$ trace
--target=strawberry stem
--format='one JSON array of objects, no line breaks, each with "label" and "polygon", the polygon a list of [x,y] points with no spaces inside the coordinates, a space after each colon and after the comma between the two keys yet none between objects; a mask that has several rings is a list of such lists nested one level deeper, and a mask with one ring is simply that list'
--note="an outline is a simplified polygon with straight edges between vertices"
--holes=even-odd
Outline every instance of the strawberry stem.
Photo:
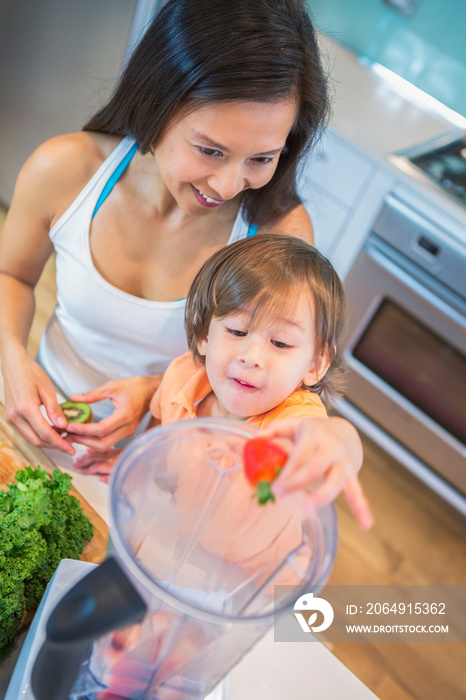
[{"label": "strawberry stem", "polygon": [[265,505],[268,501],[275,502],[275,497],[271,490],[271,486],[270,482],[266,481],[262,481],[258,483],[256,491],[254,495],[256,496],[260,505]]}]

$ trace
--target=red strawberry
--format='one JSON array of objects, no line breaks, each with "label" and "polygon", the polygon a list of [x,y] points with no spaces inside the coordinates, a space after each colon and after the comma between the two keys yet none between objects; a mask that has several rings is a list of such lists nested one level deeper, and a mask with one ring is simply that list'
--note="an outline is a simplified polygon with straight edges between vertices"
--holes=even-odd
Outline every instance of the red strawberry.
[{"label": "red strawberry", "polygon": [[270,485],[280,472],[289,455],[280,447],[267,439],[259,438],[253,438],[246,442],[244,446],[243,456],[245,475],[252,486],[257,488],[252,497],[257,497],[260,505],[264,505],[269,500],[274,502],[275,498],[271,490]]}]

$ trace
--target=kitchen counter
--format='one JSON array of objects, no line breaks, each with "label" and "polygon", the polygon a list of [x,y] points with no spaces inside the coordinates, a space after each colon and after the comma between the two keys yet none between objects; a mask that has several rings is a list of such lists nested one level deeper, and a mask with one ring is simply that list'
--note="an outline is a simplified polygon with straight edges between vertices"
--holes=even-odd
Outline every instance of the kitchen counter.
[{"label": "kitchen counter", "polygon": [[[371,157],[384,160],[388,154],[400,151],[458,129],[451,121],[426,106],[417,104],[413,95],[403,94],[400,86],[393,87],[379,75],[366,63],[360,60],[358,56],[326,36],[321,34],[320,41],[325,63],[333,88],[333,113],[330,128]],[[466,129],[466,118],[464,124]]]}]

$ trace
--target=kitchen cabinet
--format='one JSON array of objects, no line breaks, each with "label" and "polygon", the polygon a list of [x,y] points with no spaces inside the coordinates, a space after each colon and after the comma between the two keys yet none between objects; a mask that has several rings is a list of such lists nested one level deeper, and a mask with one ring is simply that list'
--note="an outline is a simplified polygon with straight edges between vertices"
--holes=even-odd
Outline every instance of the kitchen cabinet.
[{"label": "kitchen cabinet", "polygon": [[394,179],[388,170],[340,137],[333,130],[328,130],[314,152],[306,160],[299,178],[298,191],[313,222],[316,247],[331,260],[342,277],[346,274],[369,233],[370,225],[382,203],[384,197]]},{"label": "kitchen cabinet", "polygon": [[348,208],[339,203],[335,198],[328,194],[323,192],[313,185],[308,183],[305,188],[304,192],[300,192],[301,199],[311,218],[314,229],[315,244],[321,253],[329,257],[332,246],[335,241],[344,228],[346,220],[348,216]]},{"label": "kitchen cabinet", "polygon": [[355,148],[346,143],[343,139],[338,137],[334,132],[329,130],[317,146],[315,155],[308,161],[304,169],[303,174],[306,181],[311,183],[318,189],[328,193],[345,207],[350,208],[356,203],[365,183],[371,175],[376,167],[374,163]]}]

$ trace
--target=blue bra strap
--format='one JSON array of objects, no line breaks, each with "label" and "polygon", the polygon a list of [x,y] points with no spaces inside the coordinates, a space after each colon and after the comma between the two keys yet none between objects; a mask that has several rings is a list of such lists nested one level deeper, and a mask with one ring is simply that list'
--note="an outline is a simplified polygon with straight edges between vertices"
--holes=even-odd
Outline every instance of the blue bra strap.
[{"label": "blue bra strap", "polygon": [[247,236],[248,238],[256,235],[258,229],[258,225],[256,224],[251,224],[248,229]]},{"label": "blue bra strap", "polygon": [[109,178],[101,193],[94,209],[92,217],[93,218],[119,179],[137,150],[137,144],[134,144],[130,150],[116,168]]}]

